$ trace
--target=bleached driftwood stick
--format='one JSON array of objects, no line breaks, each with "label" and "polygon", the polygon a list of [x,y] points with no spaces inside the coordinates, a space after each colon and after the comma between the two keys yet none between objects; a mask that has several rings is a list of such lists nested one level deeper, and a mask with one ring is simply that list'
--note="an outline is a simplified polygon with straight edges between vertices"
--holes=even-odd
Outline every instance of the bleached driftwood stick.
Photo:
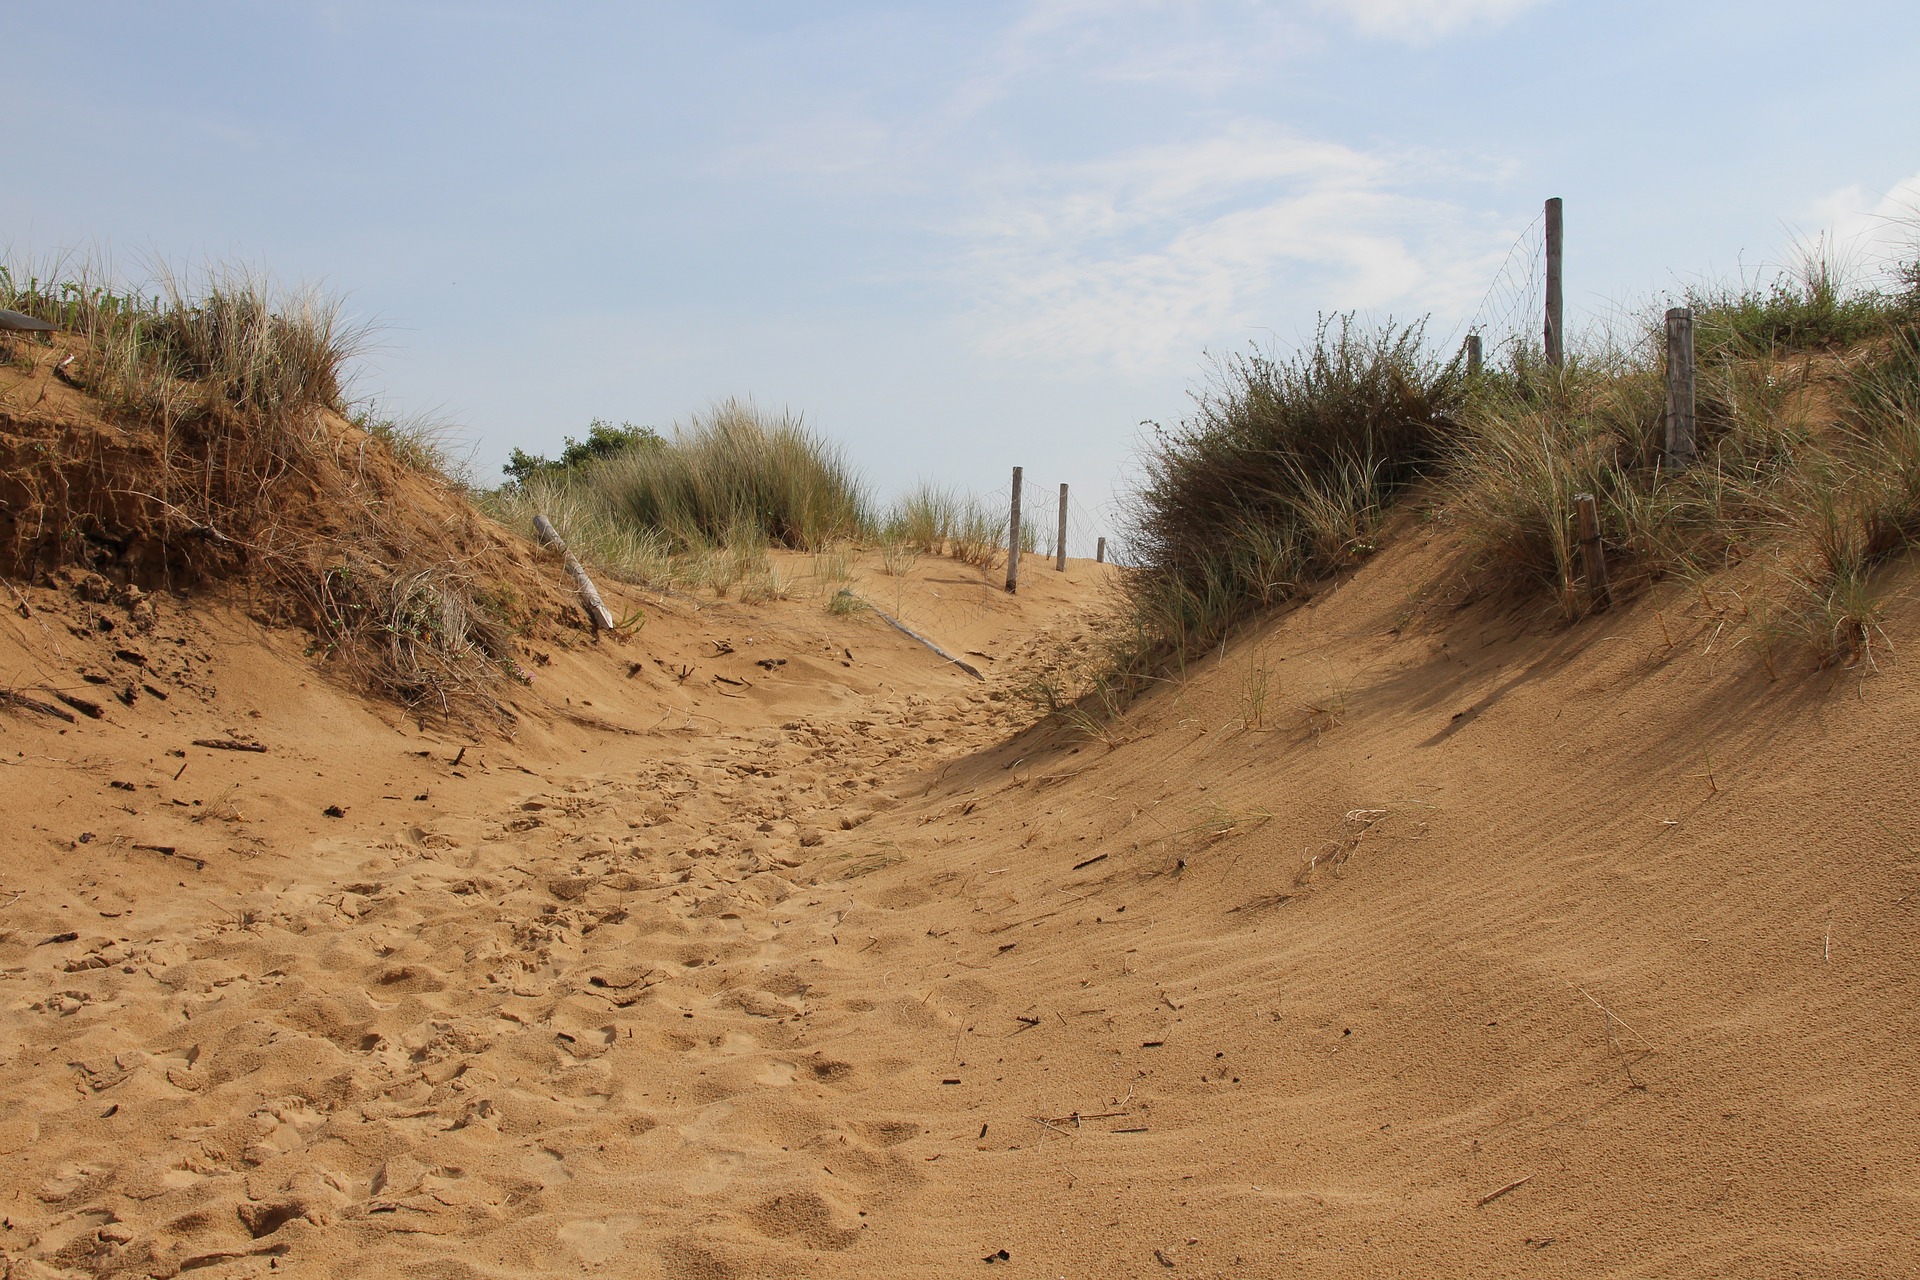
[{"label": "bleached driftwood stick", "polygon": [[545,545],[562,553],[566,570],[577,586],[585,609],[596,633],[603,631],[611,633],[616,629],[615,621],[590,577],[544,514],[535,514],[534,524]]}]

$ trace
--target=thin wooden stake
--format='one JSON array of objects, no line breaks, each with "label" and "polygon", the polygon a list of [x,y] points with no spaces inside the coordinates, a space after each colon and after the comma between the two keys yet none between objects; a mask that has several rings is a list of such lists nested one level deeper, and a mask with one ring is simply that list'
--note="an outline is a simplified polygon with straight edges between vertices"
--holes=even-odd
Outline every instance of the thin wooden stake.
[{"label": "thin wooden stake", "polygon": [[1105,563],[1106,539],[1103,535],[1097,539],[1096,554],[1096,563]]},{"label": "thin wooden stake", "polygon": [[557,531],[544,514],[535,514],[534,524],[545,545],[562,553],[566,570],[577,586],[586,612],[596,635],[603,631],[610,633],[616,631],[616,623],[588,574],[575,556],[567,548]]},{"label": "thin wooden stake", "polygon": [[1575,494],[1574,501],[1577,518],[1579,540],[1592,608],[1604,610],[1611,602],[1611,598],[1595,501],[1592,493]]},{"label": "thin wooden stake", "polygon": [[1464,342],[1468,377],[1477,377],[1483,372],[1483,351],[1481,334],[1469,334]]},{"label": "thin wooden stake", "polygon": [[1678,307],[1666,311],[1667,398],[1665,453],[1668,464],[1675,467],[1687,467],[1693,461],[1696,451],[1696,379],[1694,358],[1693,313],[1690,307]]},{"label": "thin wooden stake", "polygon": [[1056,544],[1056,571],[1065,572],[1067,557],[1067,526],[1069,507],[1069,485],[1062,482],[1059,491],[1059,511]]},{"label": "thin wooden stake", "polygon": [[1558,370],[1564,363],[1564,326],[1563,266],[1564,248],[1563,206],[1561,198],[1555,197],[1545,201],[1545,242],[1546,264],[1544,341],[1547,364]]},{"label": "thin wooden stake", "polygon": [[1011,505],[1005,590],[1009,593],[1017,593],[1019,567],[1021,554],[1021,530],[1022,468],[1017,466],[1012,469]]}]

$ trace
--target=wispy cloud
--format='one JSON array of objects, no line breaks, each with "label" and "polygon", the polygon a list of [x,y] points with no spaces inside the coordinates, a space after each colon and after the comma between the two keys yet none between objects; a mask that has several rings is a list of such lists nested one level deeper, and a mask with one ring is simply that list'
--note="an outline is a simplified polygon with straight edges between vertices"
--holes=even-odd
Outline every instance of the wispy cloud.
[{"label": "wispy cloud", "polygon": [[962,119],[992,106],[1034,78],[1064,75],[1092,83],[1152,85],[1209,96],[1273,71],[1278,62],[1322,44],[1311,15],[1297,3],[1276,5],[1265,0],[1031,0],[988,50],[976,71],[959,86],[948,106],[948,115]]},{"label": "wispy cloud", "polygon": [[1365,35],[1416,43],[1432,40],[1473,25],[1498,25],[1542,4],[1546,0],[1314,0],[1318,9],[1345,17]]},{"label": "wispy cloud", "polygon": [[1188,145],[1144,148],[1054,174],[1013,175],[983,215],[965,225],[967,272],[975,287],[977,341],[984,352],[997,358],[1104,365],[1135,373],[1190,366],[1197,352],[1208,345],[1235,342],[1264,327],[1310,320],[1315,308],[1462,308],[1479,294],[1502,242],[1453,204],[1418,193],[1437,163],[1419,157],[1383,155],[1295,135],[1265,123],[1242,122]]}]

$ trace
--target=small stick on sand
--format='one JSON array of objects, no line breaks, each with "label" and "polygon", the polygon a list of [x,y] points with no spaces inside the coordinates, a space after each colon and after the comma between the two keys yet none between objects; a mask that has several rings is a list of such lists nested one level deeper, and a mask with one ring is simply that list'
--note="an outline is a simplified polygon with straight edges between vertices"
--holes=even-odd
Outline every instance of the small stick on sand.
[{"label": "small stick on sand", "polygon": [[231,739],[206,739],[194,739],[192,745],[213,749],[261,753],[267,752],[267,747],[262,743]]},{"label": "small stick on sand", "polygon": [[1534,1175],[1528,1175],[1509,1183],[1481,1197],[1476,1203],[1476,1207],[1483,1207],[1515,1190],[1531,1181]]},{"label": "small stick on sand", "polygon": [[1627,1024],[1609,1008],[1590,995],[1584,988],[1576,988],[1580,994],[1601,1011],[1610,1024],[1617,1024],[1631,1034],[1650,1050],[1654,1048],[1653,1043]]}]

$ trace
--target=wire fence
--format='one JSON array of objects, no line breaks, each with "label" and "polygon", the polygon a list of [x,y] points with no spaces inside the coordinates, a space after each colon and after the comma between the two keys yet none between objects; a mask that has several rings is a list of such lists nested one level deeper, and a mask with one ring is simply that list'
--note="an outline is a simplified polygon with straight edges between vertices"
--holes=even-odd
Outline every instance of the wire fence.
[{"label": "wire fence", "polygon": [[1515,357],[1543,347],[1546,300],[1546,266],[1545,217],[1544,209],[1516,238],[1465,325],[1465,334],[1481,337],[1484,361],[1491,364],[1511,363]]},{"label": "wire fence", "polygon": [[[1455,332],[1456,339],[1478,336],[1485,365],[1512,364],[1544,351],[1547,302],[1547,215],[1544,207],[1513,240],[1479,300]],[[1022,551],[1020,582],[1031,582],[1035,575],[1054,572],[1061,526],[1059,483],[1028,472],[1022,477],[1020,522]],[[1113,501],[1091,502],[1069,485],[1065,515],[1066,551],[1070,560],[1104,559],[1109,564],[1124,564],[1125,550]],[[1013,496],[1011,472],[1006,483],[995,491],[971,495],[971,506],[997,520],[999,559],[986,576],[996,584],[1004,581],[1006,550]],[[926,618],[930,622],[965,620],[961,615]]]}]

